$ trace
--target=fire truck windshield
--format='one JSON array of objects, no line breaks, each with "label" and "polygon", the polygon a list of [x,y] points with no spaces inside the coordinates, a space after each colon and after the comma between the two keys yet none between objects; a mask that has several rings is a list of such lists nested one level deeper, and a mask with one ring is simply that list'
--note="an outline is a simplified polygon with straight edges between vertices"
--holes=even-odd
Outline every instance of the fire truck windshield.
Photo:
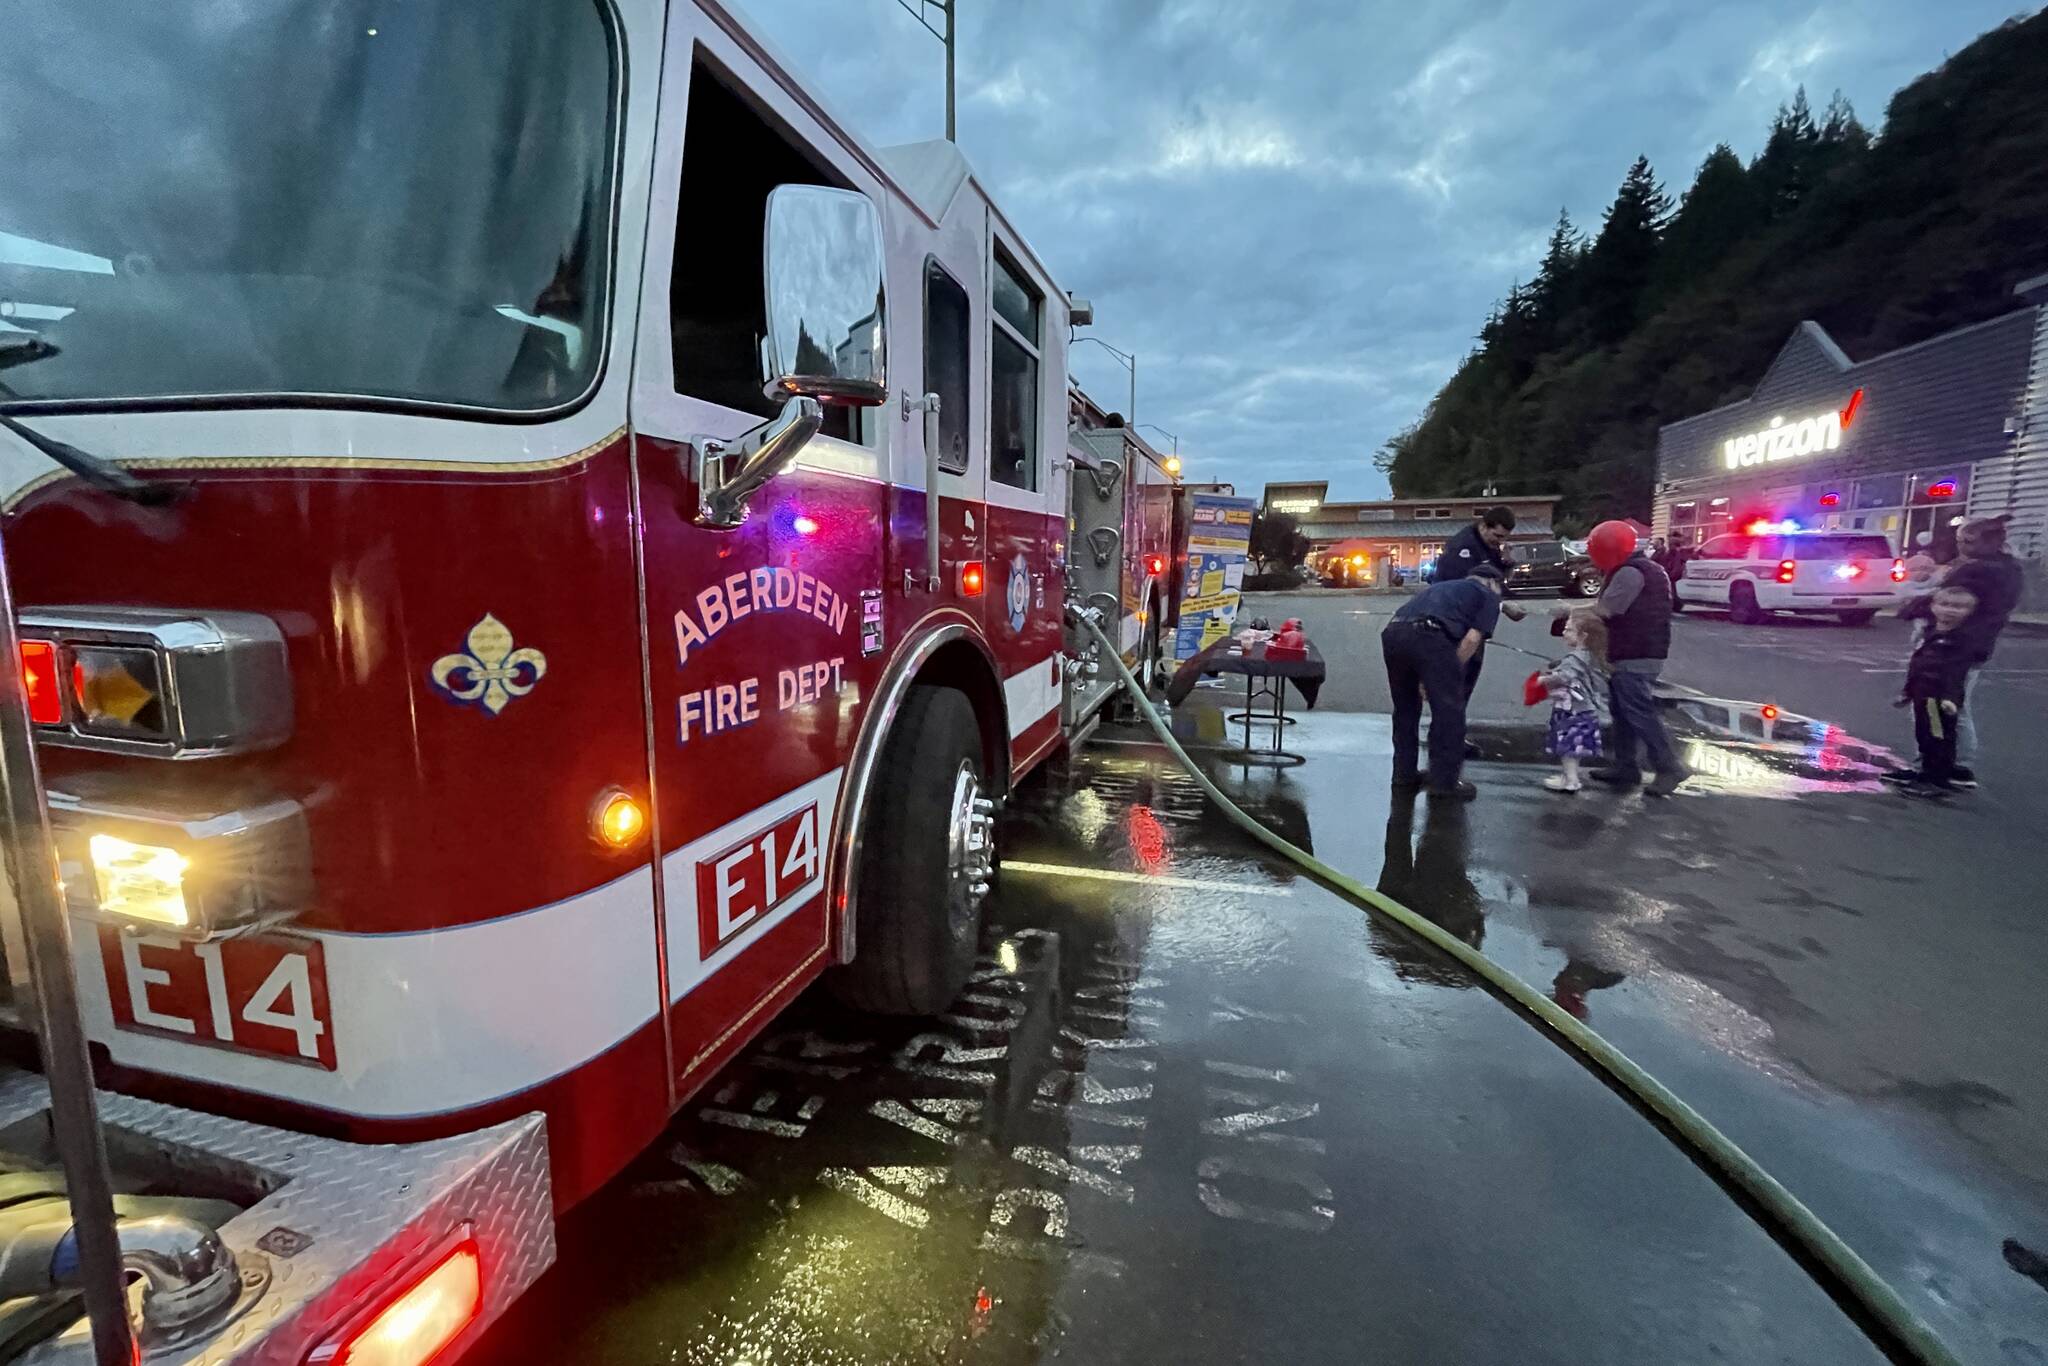
[{"label": "fire truck windshield", "polygon": [[421,404],[542,413],[577,402],[592,386],[604,348],[619,61],[608,6],[596,0],[291,0],[255,5],[188,0],[102,6],[66,0],[26,0],[10,8],[8,54],[0,67],[0,341],[43,343],[0,371],[0,400],[14,410],[111,402],[173,405],[290,396],[300,401]]}]

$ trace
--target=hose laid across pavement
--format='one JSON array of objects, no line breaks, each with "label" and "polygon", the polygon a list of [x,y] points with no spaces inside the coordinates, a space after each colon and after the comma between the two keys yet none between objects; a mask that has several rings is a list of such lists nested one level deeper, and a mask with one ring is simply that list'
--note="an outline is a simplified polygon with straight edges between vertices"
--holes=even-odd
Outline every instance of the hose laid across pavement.
[{"label": "hose laid across pavement", "polygon": [[1960,1366],[1959,1359],[1888,1283],[1837,1234],[1738,1145],[1605,1038],[1553,1003],[1532,985],[1414,911],[1328,865],[1265,827],[1226,796],[1180,745],[1092,614],[1074,613],[1092,633],[1151,729],[1224,814],[1256,839],[1294,863],[1324,886],[1448,955],[1547,1028],[1556,1039],[1663,1124],[1665,1132],[1732,1193],[1769,1233],[1805,1260],[1810,1274],[1836,1297],[1878,1347],[1894,1358],[1927,1366]]}]

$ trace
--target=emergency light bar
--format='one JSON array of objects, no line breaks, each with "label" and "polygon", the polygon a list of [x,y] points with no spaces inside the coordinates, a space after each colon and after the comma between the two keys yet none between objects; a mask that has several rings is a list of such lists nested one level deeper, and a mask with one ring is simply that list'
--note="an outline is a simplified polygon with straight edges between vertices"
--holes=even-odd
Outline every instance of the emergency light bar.
[{"label": "emergency light bar", "polygon": [[283,633],[268,616],[239,612],[198,613],[136,608],[28,608],[20,617],[21,664],[39,741],[48,745],[176,759],[211,757],[265,749],[282,742],[291,732],[294,713]]}]

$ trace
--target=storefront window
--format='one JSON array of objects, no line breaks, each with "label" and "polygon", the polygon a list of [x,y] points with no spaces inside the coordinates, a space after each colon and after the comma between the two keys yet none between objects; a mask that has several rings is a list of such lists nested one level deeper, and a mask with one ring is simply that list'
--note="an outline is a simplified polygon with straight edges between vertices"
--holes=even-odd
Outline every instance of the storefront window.
[{"label": "storefront window", "polygon": [[1969,470],[1966,466],[1952,469],[1920,472],[1912,478],[1909,502],[1913,505],[1936,506],[1949,503],[1960,508],[1967,503]]},{"label": "storefront window", "polygon": [[1672,504],[1671,521],[1674,526],[1694,524],[1698,519],[1698,505],[1695,501]]},{"label": "storefront window", "polygon": [[1906,480],[1901,476],[1887,476],[1878,478],[1859,480],[1855,487],[1854,506],[1859,509],[1888,508],[1902,506],[1905,501]]}]

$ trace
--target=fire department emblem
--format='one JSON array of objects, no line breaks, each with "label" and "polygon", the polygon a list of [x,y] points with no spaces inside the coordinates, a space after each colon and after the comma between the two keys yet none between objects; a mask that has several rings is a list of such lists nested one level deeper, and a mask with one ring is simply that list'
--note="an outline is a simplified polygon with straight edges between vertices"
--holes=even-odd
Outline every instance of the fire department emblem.
[{"label": "fire department emblem", "polygon": [[465,651],[445,655],[433,663],[431,681],[457,701],[477,704],[495,716],[513,699],[527,695],[547,672],[546,656],[534,648],[514,648],[512,635],[507,627],[488,612],[468,632]]},{"label": "fire department emblem", "polygon": [[1028,563],[1020,552],[1010,563],[1006,592],[1006,603],[1011,629],[1015,632],[1022,632],[1030,602],[1031,589]]}]

